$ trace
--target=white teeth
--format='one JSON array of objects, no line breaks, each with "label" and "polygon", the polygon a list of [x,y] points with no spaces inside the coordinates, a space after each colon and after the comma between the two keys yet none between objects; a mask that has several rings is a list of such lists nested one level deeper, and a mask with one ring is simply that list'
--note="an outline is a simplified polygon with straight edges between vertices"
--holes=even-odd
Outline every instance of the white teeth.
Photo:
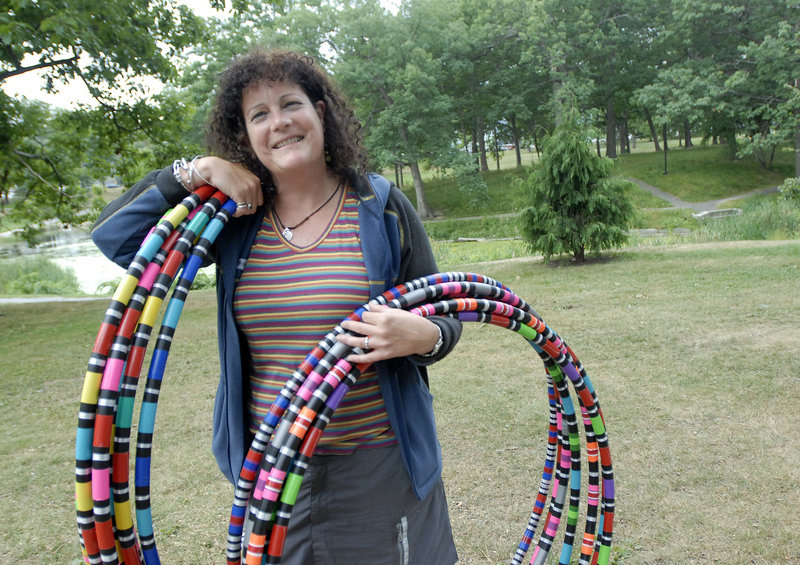
[{"label": "white teeth", "polygon": [[302,137],[295,137],[283,141],[276,145],[275,148],[278,149],[289,144],[297,142],[302,140]]}]

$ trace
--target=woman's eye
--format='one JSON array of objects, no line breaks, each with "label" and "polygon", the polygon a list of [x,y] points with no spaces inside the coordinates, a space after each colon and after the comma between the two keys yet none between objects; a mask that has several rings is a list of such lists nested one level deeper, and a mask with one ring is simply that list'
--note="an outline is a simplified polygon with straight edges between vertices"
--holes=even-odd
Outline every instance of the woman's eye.
[{"label": "woman's eye", "polygon": [[254,122],[259,121],[265,119],[268,115],[268,113],[264,111],[259,111],[251,115],[251,121]]}]

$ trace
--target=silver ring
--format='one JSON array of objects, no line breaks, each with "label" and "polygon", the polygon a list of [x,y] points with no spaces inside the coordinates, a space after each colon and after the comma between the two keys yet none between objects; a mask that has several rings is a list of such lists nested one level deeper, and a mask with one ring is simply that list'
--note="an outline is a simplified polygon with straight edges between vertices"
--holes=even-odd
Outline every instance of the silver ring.
[{"label": "silver ring", "polygon": [[369,349],[369,336],[365,336],[364,338],[363,349],[365,350]]},{"label": "silver ring", "polygon": [[245,201],[241,202],[238,202],[237,205],[237,209],[242,208],[252,209],[252,204],[248,202],[243,202]]}]

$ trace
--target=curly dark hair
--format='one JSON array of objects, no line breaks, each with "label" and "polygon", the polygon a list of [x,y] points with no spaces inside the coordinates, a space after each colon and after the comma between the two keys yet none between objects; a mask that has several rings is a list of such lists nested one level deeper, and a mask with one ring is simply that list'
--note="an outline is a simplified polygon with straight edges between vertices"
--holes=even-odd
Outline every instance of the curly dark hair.
[{"label": "curly dark hair", "polygon": [[253,153],[248,142],[243,112],[241,108],[243,91],[251,85],[265,82],[289,81],[301,87],[312,103],[323,101],[325,105],[324,120],[326,162],[328,169],[345,182],[354,171],[363,172],[366,168],[366,155],[361,145],[361,125],[354,113],[332,82],[310,57],[293,52],[256,48],[234,60],[221,75],[217,95],[207,126],[207,141],[212,152],[226,159],[242,163],[261,179],[267,202],[271,201],[275,193],[274,183],[269,172]]}]

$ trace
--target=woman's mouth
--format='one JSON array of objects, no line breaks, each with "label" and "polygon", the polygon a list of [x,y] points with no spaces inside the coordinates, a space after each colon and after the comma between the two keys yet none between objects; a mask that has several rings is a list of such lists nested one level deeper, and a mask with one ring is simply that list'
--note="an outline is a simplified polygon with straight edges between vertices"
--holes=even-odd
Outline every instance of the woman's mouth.
[{"label": "woman's mouth", "polygon": [[298,142],[302,140],[303,138],[299,136],[289,138],[282,141],[278,143],[274,146],[274,149],[279,149],[290,144]]}]

